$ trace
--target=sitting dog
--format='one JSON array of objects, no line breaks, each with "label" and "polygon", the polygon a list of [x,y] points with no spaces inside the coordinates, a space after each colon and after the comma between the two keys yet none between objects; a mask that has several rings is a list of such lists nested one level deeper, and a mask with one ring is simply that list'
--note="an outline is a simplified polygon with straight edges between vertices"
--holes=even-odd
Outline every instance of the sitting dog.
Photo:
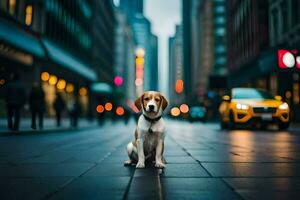
[{"label": "sitting dog", "polygon": [[142,110],[142,114],[139,118],[135,132],[133,141],[127,145],[127,152],[130,160],[125,161],[124,164],[125,166],[137,163],[135,168],[145,168],[145,161],[155,162],[155,167],[160,168],[165,168],[165,161],[163,156],[164,146],[164,122],[162,116],[163,111],[167,107],[168,103],[164,96],[158,92],[152,91],[148,91],[139,97],[135,102],[136,107],[140,110]]}]

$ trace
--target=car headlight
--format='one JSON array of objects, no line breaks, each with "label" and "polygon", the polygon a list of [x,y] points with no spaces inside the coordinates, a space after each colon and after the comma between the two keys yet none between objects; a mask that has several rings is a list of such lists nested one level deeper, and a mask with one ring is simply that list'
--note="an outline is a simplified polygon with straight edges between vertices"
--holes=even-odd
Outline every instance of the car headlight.
[{"label": "car headlight", "polygon": [[279,107],[279,109],[285,110],[289,108],[289,105],[285,102],[286,103],[282,103]]},{"label": "car headlight", "polygon": [[238,103],[237,105],[236,103],[236,108],[240,110],[245,110],[249,109],[249,105],[243,104]]}]

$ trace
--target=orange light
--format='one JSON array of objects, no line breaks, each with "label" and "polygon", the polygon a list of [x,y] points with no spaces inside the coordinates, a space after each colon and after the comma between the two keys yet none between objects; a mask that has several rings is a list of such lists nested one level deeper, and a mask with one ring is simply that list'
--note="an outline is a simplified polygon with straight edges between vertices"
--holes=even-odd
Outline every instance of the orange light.
[{"label": "orange light", "polygon": [[109,102],[105,104],[105,110],[110,111],[111,111],[113,107],[112,103]]},{"label": "orange light", "polygon": [[137,57],[136,60],[136,65],[137,65],[142,67],[144,64],[144,58],[142,57]]},{"label": "orange light", "polygon": [[183,113],[188,113],[189,111],[189,106],[186,104],[182,104],[180,107],[180,111]]},{"label": "orange light", "polygon": [[57,83],[56,87],[57,85],[57,89],[61,90],[65,89],[66,85],[66,81],[64,79],[60,79]]},{"label": "orange light", "polygon": [[116,110],[116,114],[119,116],[120,116],[124,115],[125,111],[123,107],[122,106],[118,106]]},{"label": "orange light", "polygon": [[175,85],[175,89],[176,93],[182,93],[184,88],[184,84],[183,80],[177,80]]},{"label": "orange light", "polygon": [[74,92],[74,85],[70,83],[69,82],[66,86],[66,91],[67,93],[71,93]]},{"label": "orange light", "polygon": [[0,85],[4,85],[5,83],[5,79],[1,79],[0,81]]},{"label": "orange light", "polygon": [[26,11],[25,20],[25,24],[29,26],[31,25],[32,21],[32,12],[33,8],[32,10],[32,5],[28,5],[26,8],[25,13]]},{"label": "orange light", "polygon": [[41,73],[41,80],[44,81],[48,81],[50,77],[50,74],[48,72],[45,72]]},{"label": "orange light", "polygon": [[50,75],[49,80],[49,84],[51,85],[55,85],[57,82],[57,77],[53,75]]},{"label": "orange light", "polygon": [[180,114],[180,109],[177,107],[173,107],[171,110],[171,115],[175,117],[179,116]]},{"label": "orange light", "polygon": [[84,87],[83,87],[79,89],[79,95],[82,96],[86,96],[88,92],[86,88]]},{"label": "orange light", "polygon": [[99,113],[103,113],[104,111],[104,106],[103,105],[99,105],[96,107],[96,111]]}]

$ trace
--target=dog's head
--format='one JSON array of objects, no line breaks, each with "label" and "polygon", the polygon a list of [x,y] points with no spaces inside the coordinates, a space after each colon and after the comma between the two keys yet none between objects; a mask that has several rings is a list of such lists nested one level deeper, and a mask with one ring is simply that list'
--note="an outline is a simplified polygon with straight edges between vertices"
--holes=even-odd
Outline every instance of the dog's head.
[{"label": "dog's head", "polygon": [[142,110],[143,114],[151,118],[154,118],[160,116],[167,106],[168,105],[168,101],[166,99],[161,93],[154,91],[150,91],[143,93],[135,102],[135,106],[140,110]]}]

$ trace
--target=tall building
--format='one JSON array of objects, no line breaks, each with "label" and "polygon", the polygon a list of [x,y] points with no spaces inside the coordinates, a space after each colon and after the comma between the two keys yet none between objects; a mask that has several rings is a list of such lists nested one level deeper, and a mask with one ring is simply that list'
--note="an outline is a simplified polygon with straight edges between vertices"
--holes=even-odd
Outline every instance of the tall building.
[{"label": "tall building", "polygon": [[[111,1],[81,0],[82,1],[63,0],[65,1],[51,0],[44,1],[34,0],[29,1],[23,0],[3,0],[0,4],[0,30],[0,44],[1,78],[7,83],[11,74],[18,72],[29,93],[29,91],[33,82],[40,82],[46,93],[47,110],[53,115],[53,110],[52,105],[54,101],[57,91],[61,93],[67,102],[79,95],[85,111],[88,109],[89,101],[91,94],[89,88],[91,84],[101,78],[108,82],[112,80],[112,75],[109,74],[113,57],[113,45],[114,15]],[[0,86],[0,91],[4,88]],[[106,72],[107,76],[103,76]]]},{"label": "tall building", "polygon": [[117,20],[116,33],[115,42],[116,46],[115,51],[115,57],[116,57],[114,65],[114,71],[115,77],[121,77],[122,83],[121,85],[116,87],[118,91],[122,93],[124,104],[128,100],[133,100],[136,98],[135,83],[135,48],[136,50],[135,42],[131,25],[130,25],[125,13],[120,9],[116,8],[116,14]]},{"label": "tall building", "polygon": [[183,40],[182,33],[183,35],[182,25],[177,25],[176,28],[175,34],[174,36],[169,38],[169,101],[170,105],[177,105],[177,106],[185,101],[185,97],[184,92],[185,86],[183,81],[184,79],[183,55]]},{"label": "tall building", "polygon": [[[228,49],[227,53],[228,65],[228,69],[231,76],[230,81],[231,86],[242,85],[248,84],[252,80],[257,79],[259,87],[266,88],[266,83],[262,75],[261,70],[267,70],[265,69],[259,69],[262,67],[266,69],[267,65],[263,66],[254,62],[261,59],[263,55],[263,52],[267,50],[269,46],[269,17],[268,13],[269,5],[268,1],[262,1],[256,0],[248,1],[244,0],[242,1],[230,0],[226,1],[227,17],[227,39]],[[258,76],[262,76],[260,81]]]},{"label": "tall building", "polygon": [[187,102],[191,101],[191,99],[193,95],[191,92],[192,84],[191,80],[192,72],[192,54],[191,45],[192,41],[191,34],[191,16],[192,4],[193,0],[182,0],[182,17],[183,37],[183,57],[184,77],[183,81],[184,83],[184,93],[187,99]]},{"label": "tall building", "polygon": [[156,35],[152,34],[151,37],[151,65],[151,77],[149,90],[156,91],[158,91],[158,57],[158,37]]},{"label": "tall building", "polygon": [[[270,47],[273,57],[272,61],[273,66],[278,66],[278,63],[276,61],[276,54],[278,49],[285,49],[290,51],[295,50],[295,56],[300,56],[300,33],[299,35],[300,27],[300,0],[276,0],[274,1],[269,1],[269,24],[270,36],[269,34]],[[280,94],[289,104],[293,113],[293,119],[299,121],[300,121],[300,94],[299,90],[300,86],[300,74],[299,70],[270,70],[267,76],[267,80],[269,80],[267,86],[270,91],[274,94]]]},{"label": "tall building", "polygon": [[[120,0],[120,7],[127,16],[132,27],[137,49],[142,50],[144,53],[143,67],[140,67],[139,71],[143,70],[143,78],[142,82],[138,77],[136,83],[137,89],[137,95],[140,95],[141,92],[145,90],[157,90],[158,70],[157,63],[157,43],[155,37],[151,31],[151,24],[149,20],[143,15],[143,0]],[[153,83],[154,80],[157,83]]]},{"label": "tall building", "polygon": [[198,5],[196,16],[197,20],[195,33],[197,37],[197,41],[199,46],[196,58],[194,73],[197,76],[196,81],[193,87],[198,90],[195,93],[198,100],[203,101],[204,99],[211,90],[217,90],[213,92],[221,92],[219,90],[224,90],[226,86],[226,83],[222,83],[224,88],[220,87],[216,87],[219,78],[214,77],[223,77],[227,74],[226,43],[226,25],[225,2],[224,0],[202,0]]},{"label": "tall building", "polygon": [[129,19],[130,21],[133,17],[134,19],[135,14],[140,13],[138,14],[143,14],[143,0],[120,0],[120,8],[125,12]]}]

